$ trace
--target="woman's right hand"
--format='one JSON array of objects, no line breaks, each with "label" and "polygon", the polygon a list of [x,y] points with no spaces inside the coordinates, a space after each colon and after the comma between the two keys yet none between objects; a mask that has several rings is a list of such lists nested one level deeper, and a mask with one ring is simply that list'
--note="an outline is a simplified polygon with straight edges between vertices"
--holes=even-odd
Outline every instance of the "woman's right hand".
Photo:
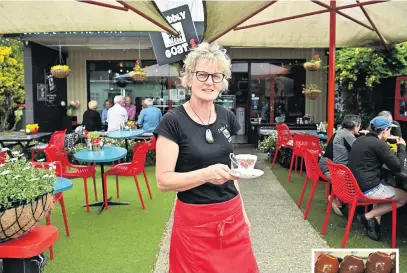
[{"label": "woman's right hand", "polygon": [[223,184],[228,181],[237,179],[237,177],[233,176],[230,174],[231,170],[230,169],[227,165],[221,164],[215,164],[205,168],[205,175],[206,181],[215,184],[219,184],[217,185]]}]

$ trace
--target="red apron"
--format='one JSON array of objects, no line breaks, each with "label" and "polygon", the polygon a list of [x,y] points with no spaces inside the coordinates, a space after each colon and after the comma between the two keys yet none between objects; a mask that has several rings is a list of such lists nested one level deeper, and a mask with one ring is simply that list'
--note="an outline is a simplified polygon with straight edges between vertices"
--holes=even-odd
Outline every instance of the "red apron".
[{"label": "red apron", "polygon": [[248,228],[244,220],[241,197],[239,195],[229,201],[220,203],[204,205],[199,205],[187,204],[177,200],[174,215],[174,221],[171,238],[169,261],[169,273],[258,273],[258,267],[252,249]]}]

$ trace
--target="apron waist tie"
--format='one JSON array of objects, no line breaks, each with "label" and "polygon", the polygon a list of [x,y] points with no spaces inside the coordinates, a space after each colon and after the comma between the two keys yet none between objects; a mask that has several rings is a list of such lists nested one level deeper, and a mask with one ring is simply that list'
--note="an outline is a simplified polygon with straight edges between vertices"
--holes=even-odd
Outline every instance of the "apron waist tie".
[{"label": "apron waist tie", "polygon": [[221,221],[218,225],[217,228],[219,240],[220,245],[220,249],[222,249],[223,238],[224,234],[225,225],[234,223],[234,219],[231,217],[230,217],[226,219]]}]

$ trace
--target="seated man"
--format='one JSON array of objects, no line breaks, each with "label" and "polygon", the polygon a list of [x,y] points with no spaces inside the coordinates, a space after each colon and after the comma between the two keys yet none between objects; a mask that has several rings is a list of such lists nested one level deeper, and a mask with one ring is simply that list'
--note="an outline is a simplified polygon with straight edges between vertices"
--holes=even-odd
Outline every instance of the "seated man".
[{"label": "seated man", "polygon": [[153,107],[153,100],[149,98],[148,98],[143,101],[145,106],[145,107],[140,113],[139,118],[137,123],[145,133],[152,133],[155,129],[160,121],[161,121],[162,115],[161,110],[155,107]]},{"label": "seated man", "polygon": [[[403,167],[406,154],[406,143],[401,137],[397,138],[397,155],[390,151],[385,141],[389,137],[391,129],[396,126],[383,116],[380,116],[373,119],[370,123],[370,132],[365,136],[361,136],[354,142],[350,154],[349,152],[348,166],[354,175],[363,194],[370,198],[379,199],[393,199],[397,200],[397,206],[400,207],[406,204],[407,200],[407,192],[405,191],[385,184],[381,176],[381,169],[384,163],[392,172],[400,172]],[[388,203],[374,205],[372,210],[368,212],[357,216],[366,229],[368,237],[374,240],[380,240],[380,216],[392,211],[392,205]]]},{"label": "seated man", "polygon": [[128,121],[128,114],[125,108],[124,107],[125,104],[123,96],[115,96],[114,101],[114,106],[109,109],[108,112],[107,117],[108,129],[109,133],[111,131],[120,130],[120,125]]},{"label": "seated man", "polygon": [[[402,137],[402,134],[400,124],[396,121],[393,120],[392,114],[388,111],[382,111],[376,116],[380,117],[379,116],[385,117],[391,123],[397,126],[398,127],[393,127],[390,132],[391,135],[399,137]],[[370,129],[370,125],[368,129],[369,131]]]}]

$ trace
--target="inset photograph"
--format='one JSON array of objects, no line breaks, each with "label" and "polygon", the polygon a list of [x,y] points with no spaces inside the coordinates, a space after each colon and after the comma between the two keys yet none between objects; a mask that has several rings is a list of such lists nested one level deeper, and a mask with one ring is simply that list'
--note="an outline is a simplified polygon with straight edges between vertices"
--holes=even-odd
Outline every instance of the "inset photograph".
[{"label": "inset photograph", "polygon": [[312,249],[312,272],[317,273],[399,273],[399,249]]}]

